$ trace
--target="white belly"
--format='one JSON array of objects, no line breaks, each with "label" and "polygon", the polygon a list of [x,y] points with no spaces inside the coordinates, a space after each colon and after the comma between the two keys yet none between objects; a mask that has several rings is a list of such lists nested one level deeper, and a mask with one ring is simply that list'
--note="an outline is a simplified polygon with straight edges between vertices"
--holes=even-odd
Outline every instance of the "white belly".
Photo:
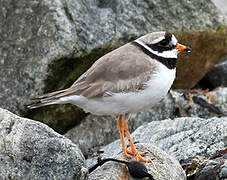
[{"label": "white belly", "polygon": [[90,112],[94,114],[101,115],[107,115],[120,114],[137,112],[145,110],[151,107],[160,101],[168,92],[175,78],[175,74],[176,70],[171,70],[161,64],[160,68],[156,74],[151,77],[147,84],[147,88],[144,89],[137,92],[123,93],[118,93],[108,97],[88,99],[82,96],[72,96],[61,98],[62,103],[67,102],[74,104],[82,108],[87,112]]}]

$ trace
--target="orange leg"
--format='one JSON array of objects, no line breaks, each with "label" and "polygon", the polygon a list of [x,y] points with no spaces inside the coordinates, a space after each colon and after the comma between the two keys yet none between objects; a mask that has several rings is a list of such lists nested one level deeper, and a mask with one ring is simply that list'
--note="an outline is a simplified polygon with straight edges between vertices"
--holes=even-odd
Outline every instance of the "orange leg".
[{"label": "orange leg", "polygon": [[[119,129],[120,137],[122,144],[122,149],[127,158],[131,157],[130,156],[129,154],[135,155],[134,156],[137,161],[139,160],[145,162],[150,162],[150,160],[148,160],[142,157],[142,156],[146,155],[143,153],[139,153],[134,144],[130,136],[130,134],[128,128],[127,118],[126,115],[124,120],[122,120],[122,115],[120,115],[118,119],[118,125]],[[130,145],[130,149],[127,149],[126,144],[124,140],[124,134],[125,134],[128,140]]]},{"label": "orange leg", "polygon": [[134,145],[133,141],[130,136],[130,133],[128,127],[128,120],[126,115],[125,118],[123,121],[123,128],[126,136],[129,142],[130,146],[131,149],[126,151],[129,152],[127,153],[133,154],[135,158],[138,161],[139,160],[143,162],[150,162],[151,160],[146,159],[141,156],[145,156],[145,154],[143,153],[138,152],[138,150],[137,150],[135,145]]},{"label": "orange leg", "polygon": [[130,156],[127,151],[127,147],[124,139],[124,132],[122,119],[122,115],[120,115],[118,119],[118,126],[119,130],[120,138],[122,145],[122,150],[124,154],[125,154],[128,159]]}]

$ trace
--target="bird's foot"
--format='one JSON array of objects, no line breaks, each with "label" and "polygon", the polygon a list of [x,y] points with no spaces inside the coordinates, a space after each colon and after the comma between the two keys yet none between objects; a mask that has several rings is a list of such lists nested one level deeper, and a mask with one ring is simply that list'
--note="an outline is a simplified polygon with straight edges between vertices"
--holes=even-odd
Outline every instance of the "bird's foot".
[{"label": "bird's foot", "polygon": [[129,154],[133,155],[138,153],[139,154],[142,156],[145,156],[145,153],[142,153],[138,152],[137,148],[135,152],[134,152],[129,148],[126,149],[126,150],[128,154]]},{"label": "bird's foot", "polygon": [[144,155],[145,157],[145,153],[140,153],[137,149],[133,151],[131,149],[127,148],[124,150],[123,151],[127,158],[130,158],[130,155],[133,155],[136,160],[136,161],[140,161],[139,160],[143,162],[150,162],[152,161],[143,157]]}]

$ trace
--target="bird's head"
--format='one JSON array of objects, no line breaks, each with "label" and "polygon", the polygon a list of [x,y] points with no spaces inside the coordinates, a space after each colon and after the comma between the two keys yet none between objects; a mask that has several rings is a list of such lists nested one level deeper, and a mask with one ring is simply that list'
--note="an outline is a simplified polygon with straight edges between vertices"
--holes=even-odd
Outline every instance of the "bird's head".
[{"label": "bird's head", "polygon": [[135,41],[137,41],[143,43],[147,47],[155,54],[162,57],[167,58],[177,58],[177,54],[180,52],[184,51],[187,52],[191,52],[191,48],[187,46],[183,45],[179,43],[178,42],[176,38],[173,34],[166,32],[153,32],[141,37]]}]

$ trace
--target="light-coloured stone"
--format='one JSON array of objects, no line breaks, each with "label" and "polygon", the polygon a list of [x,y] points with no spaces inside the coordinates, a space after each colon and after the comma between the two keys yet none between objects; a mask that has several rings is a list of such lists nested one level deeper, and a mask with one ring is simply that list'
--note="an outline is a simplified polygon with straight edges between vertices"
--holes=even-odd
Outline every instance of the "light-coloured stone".
[{"label": "light-coloured stone", "polygon": [[[152,159],[152,163],[147,163],[145,164],[147,168],[149,173],[152,175],[155,180],[186,180],[186,178],[185,174],[178,161],[177,161],[162,150],[153,145],[149,144],[137,144],[139,151],[144,152],[146,152],[146,158],[148,158]],[[114,162],[107,162],[107,163],[98,168],[89,175],[89,180],[100,180],[98,179],[107,180],[119,180],[119,177],[124,175],[125,174],[122,166],[118,163]],[[129,161],[129,160],[125,158],[125,157],[122,153],[115,155],[117,154],[112,155],[108,155],[117,159],[121,159]],[[134,180],[136,179],[130,176],[130,179],[130,180]]]},{"label": "light-coloured stone", "polygon": [[[141,126],[132,133],[132,139],[136,142],[151,143],[162,149],[170,154],[179,160],[181,159],[185,159],[191,156],[202,155],[209,155],[213,154],[218,150],[224,149],[227,145],[227,117],[215,117],[208,119],[199,118],[195,117],[184,117],[182,118],[168,119],[161,121],[155,121],[145,124]],[[103,148],[104,153],[101,155],[104,157],[108,157],[111,155],[117,154],[121,152],[121,143],[119,139]]]},{"label": "light-coloured stone", "polygon": [[34,180],[50,180],[54,179],[59,180],[68,179],[83,180],[87,179],[88,171],[84,163],[84,158],[81,152],[76,145],[71,142],[70,140],[55,132],[47,126],[41,123],[17,116],[4,109],[0,109],[0,179],[11,179],[16,180],[20,179],[27,180],[33,179]]}]

